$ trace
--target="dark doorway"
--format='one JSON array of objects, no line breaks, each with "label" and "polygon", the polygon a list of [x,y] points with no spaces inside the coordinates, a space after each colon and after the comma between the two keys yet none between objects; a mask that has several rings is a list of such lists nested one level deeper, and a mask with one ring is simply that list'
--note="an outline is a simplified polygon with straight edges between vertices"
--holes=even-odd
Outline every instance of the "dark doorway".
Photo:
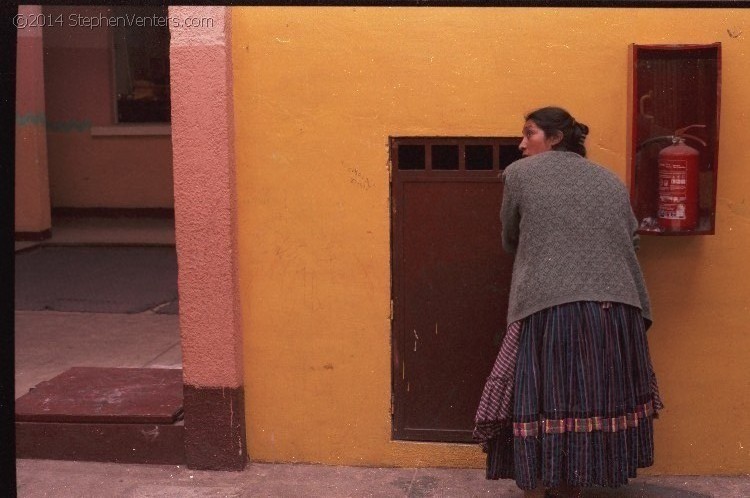
[{"label": "dark doorway", "polygon": [[502,199],[501,169],[519,157],[518,138],[391,138],[392,186],[393,377],[393,437],[404,440],[470,442],[474,415],[485,380],[491,369],[506,327],[505,319],[513,259],[502,251],[499,213]]}]

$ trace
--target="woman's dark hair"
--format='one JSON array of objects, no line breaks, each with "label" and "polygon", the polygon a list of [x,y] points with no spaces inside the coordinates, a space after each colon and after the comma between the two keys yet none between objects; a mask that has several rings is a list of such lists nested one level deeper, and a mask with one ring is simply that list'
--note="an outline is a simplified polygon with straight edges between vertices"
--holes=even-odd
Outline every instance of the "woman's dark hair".
[{"label": "woman's dark hair", "polygon": [[545,107],[536,110],[526,116],[526,121],[531,120],[541,129],[542,129],[547,137],[554,137],[558,132],[562,133],[563,138],[559,143],[553,146],[553,150],[564,151],[571,151],[579,154],[584,157],[586,156],[586,150],[584,142],[589,130],[588,126],[582,123],[578,123],[566,110],[558,107]]}]

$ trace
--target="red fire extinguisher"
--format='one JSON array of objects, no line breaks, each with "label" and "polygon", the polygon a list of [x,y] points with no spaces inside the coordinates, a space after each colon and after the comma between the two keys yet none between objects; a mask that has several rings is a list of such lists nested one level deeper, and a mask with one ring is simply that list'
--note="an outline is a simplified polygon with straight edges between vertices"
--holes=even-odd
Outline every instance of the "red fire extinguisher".
[{"label": "red fire extinguisher", "polygon": [[699,151],[685,144],[686,139],[694,140],[706,146],[705,142],[699,138],[685,133],[688,129],[698,127],[705,127],[705,125],[692,125],[675,131],[674,136],[664,138],[671,138],[672,144],[661,150],[658,156],[658,172],[659,178],[657,219],[659,227],[665,231],[684,231],[696,229],[698,222],[698,207]]}]

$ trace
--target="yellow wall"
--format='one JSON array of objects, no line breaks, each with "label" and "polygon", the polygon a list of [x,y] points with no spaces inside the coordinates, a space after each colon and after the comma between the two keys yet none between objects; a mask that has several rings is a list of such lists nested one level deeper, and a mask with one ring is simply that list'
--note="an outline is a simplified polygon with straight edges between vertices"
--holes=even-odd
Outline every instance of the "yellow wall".
[{"label": "yellow wall", "polygon": [[477,446],[395,442],[390,441],[390,265],[388,135],[463,135],[498,136],[519,134],[524,113],[547,103],[565,106],[592,129],[588,142],[590,157],[626,178],[627,44],[723,43],[720,157],[716,236],[684,238],[645,238],[641,258],[652,295],[656,323],[650,333],[653,357],[667,408],[656,424],[656,473],[737,473],[750,471],[749,335],[743,326],[749,322],[750,284],[746,246],[750,245],[750,175],[746,126],[750,108],[749,11],[733,10],[342,8],[239,8],[234,10],[233,33],[241,302],[244,316],[246,389],[249,455],[257,461],[299,461],[350,464],[483,466],[483,457]]}]

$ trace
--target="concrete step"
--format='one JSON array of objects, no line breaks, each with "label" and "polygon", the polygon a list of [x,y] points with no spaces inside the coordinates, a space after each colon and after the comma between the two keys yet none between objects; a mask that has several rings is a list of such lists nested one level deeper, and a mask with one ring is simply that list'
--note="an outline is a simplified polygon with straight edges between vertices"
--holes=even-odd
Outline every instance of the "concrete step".
[{"label": "concrete step", "polygon": [[184,464],[184,425],[182,421],[182,371],[177,369],[81,367],[74,367],[47,381],[42,382],[16,401],[16,446],[18,458],[58,459],[129,463]]}]

